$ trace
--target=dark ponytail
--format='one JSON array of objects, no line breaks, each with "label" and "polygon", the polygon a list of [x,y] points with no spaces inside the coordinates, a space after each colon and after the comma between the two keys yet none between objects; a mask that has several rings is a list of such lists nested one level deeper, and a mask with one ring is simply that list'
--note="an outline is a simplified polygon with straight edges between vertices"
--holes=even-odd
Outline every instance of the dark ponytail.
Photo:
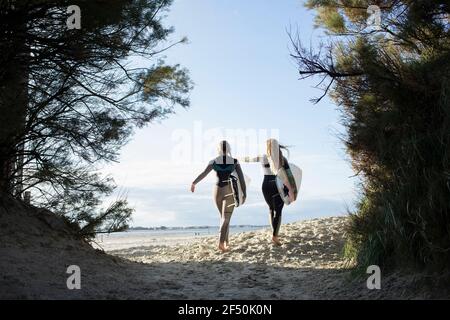
[{"label": "dark ponytail", "polygon": [[280,152],[281,165],[283,166],[285,165],[284,161],[285,163],[285,157],[283,155],[282,150],[285,150],[287,153],[289,159],[290,155],[290,151],[288,147],[284,145],[279,144]]}]

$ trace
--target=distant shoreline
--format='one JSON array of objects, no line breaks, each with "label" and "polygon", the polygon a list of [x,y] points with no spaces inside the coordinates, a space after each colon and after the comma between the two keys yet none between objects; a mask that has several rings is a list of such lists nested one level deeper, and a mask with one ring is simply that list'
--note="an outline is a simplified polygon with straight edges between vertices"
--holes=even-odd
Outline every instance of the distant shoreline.
[{"label": "distant shoreline", "polygon": [[[190,243],[201,238],[216,237],[219,230],[219,226],[205,226],[201,227],[188,227],[182,228],[178,227],[172,228],[166,227],[166,229],[148,229],[150,228],[129,230],[122,232],[118,232],[105,235],[98,235],[94,244],[105,251],[129,249],[139,247],[168,246],[178,246],[178,245]],[[230,226],[230,235],[234,235],[246,232],[247,231],[255,231],[269,228],[265,227],[257,226],[247,226]]]},{"label": "distant shoreline", "polygon": [[[210,229],[216,229],[219,227],[215,226],[197,226],[175,227],[168,227],[164,226],[156,227],[143,227],[137,226],[139,227],[131,227],[124,231],[162,231],[166,230],[168,231],[179,230]],[[269,225],[230,225],[230,228],[265,228],[269,227]]]}]

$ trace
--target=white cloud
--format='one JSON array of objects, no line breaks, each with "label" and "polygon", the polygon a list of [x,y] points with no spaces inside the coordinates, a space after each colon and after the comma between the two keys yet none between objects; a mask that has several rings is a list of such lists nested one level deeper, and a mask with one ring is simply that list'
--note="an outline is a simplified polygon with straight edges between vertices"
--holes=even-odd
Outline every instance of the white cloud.
[{"label": "white cloud", "polygon": [[[194,179],[204,168],[203,166],[195,165],[175,165],[169,162],[157,160],[141,161],[137,160],[131,162],[114,164],[106,169],[102,170],[104,174],[108,174],[113,177],[118,185],[127,188],[133,187],[135,188],[158,187],[169,188],[175,186],[181,186],[185,185],[188,189],[191,183]],[[212,180],[213,175],[210,175],[205,181]]]},{"label": "white cloud", "polygon": [[212,199],[212,195],[200,194],[201,195],[195,194],[179,194],[175,195],[172,195],[168,197],[168,199],[179,200],[186,200],[184,199],[191,200],[210,200]]},{"label": "white cloud", "polygon": [[162,208],[154,207],[147,207],[145,208],[140,208],[144,210],[138,210],[133,216],[133,220],[132,224],[135,226],[150,226],[171,225],[177,225],[177,213],[173,211],[167,210],[163,210]]}]

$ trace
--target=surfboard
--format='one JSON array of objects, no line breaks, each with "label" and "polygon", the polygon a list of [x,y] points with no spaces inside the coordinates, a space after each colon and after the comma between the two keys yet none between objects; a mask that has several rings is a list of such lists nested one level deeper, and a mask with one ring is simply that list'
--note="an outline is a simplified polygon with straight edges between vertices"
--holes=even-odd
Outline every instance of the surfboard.
[{"label": "surfboard", "polygon": [[[236,171],[234,171],[231,175],[230,177],[231,181],[231,185],[233,193],[233,196],[235,203],[234,202],[235,207],[239,207],[245,203],[244,194],[242,189],[242,185],[238,175]],[[250,182],[250,178],[244,174],[244,178],[247,189]]]},{"label": "surfboard", "polygon": [[[238,175],[236,171],[233,171],[233,172],[230,177],[231,181],[231,187],[233,192],[233,196],[235,203],[234,202],[235,207],[239,207],[245,203],[244,194],[242,190],[242,185]],[[248,191],[248,187],[250,183],[250,178],[244,174],[245,185],[246,185]]]},{"label": "surfboard", "polygon": [[[229,180],[231,185],[232,193],[226,196],[233,196],[234,202],[228,206],[233,206],[238,207],[244,204],[245,200],[241,182],[239,176],[236,171],[237,160],[235,158],[234,163],[226,163],[224,157],[217,157],[213,162],[213,169],[218,172],[223,171],[228,172],[232,171]],[[245,185],[248,186],[251,180],[247,175],[243,174],[244,178]],[[221,159],[223,163],[218,163]]]},{"label": "surfboard", "polygon": [[297,199],[301,184],[302,176],[302,170],[294,164],[289,163],[289,169],[280,168],[277,173],[276,178],[276,183],[278,191],[284,203],[288,205],[292,203],[289,197],[287,187],[284,185],[282,176],[286,176],[293,189],[294,193],[294,201]]}]

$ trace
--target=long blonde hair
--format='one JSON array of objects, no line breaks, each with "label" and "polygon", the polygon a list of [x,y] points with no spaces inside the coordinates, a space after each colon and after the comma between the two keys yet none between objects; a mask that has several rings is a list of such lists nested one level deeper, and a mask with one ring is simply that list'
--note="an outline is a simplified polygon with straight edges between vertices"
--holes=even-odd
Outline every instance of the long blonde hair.
[{"label": "long blonde hair", "polygon": [[282,149],[286,150],[289,155],[289,151],[287,147],[283,145],[280,145],[278,141],[275,139],[268,139],[266,143],[266,145],[267,151],[266,149],[267,156],[271,169],[273,173],[277,173],[279,169],[285,165],[285,159],[282,152]]}]

